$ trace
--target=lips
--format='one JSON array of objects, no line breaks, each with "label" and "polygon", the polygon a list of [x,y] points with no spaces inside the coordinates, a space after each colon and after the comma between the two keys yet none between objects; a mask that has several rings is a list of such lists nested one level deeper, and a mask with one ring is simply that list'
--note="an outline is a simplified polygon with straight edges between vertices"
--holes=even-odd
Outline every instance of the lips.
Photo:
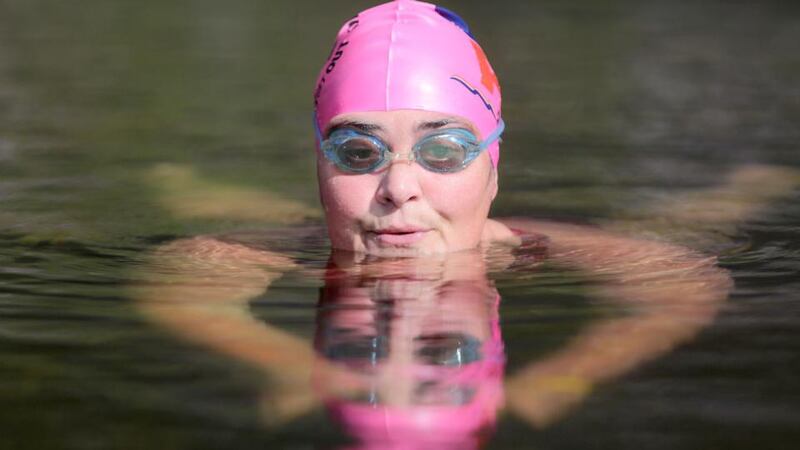
[{"label": "lips", "polygon": [[369,235],[375,239],[379,243],[383,245],[400,246],[409,246],[421,241],[431,229],[417,227],[405,226],[396,227],[394,226],[369,231]]}]

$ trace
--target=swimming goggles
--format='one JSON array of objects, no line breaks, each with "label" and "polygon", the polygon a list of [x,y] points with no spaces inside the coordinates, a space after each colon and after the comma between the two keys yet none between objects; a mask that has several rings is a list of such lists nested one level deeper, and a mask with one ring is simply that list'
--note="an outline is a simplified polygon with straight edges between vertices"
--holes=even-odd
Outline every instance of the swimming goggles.
[{"label": "swimming goggles", "polygon": [[342,171],[357,174],[371,173],[399,159],[405,159],[416,162],[429,171],[440,173],[453,173],[464,169],[503,133],[505,126],[501,118],[496,128],[485,140],[481,141],[469,130],[462,128],[450,128],[439,130],[425,136],[413,146],[411,153],[406,157],[392,152],[388,145],[376,136],[350,128],[339,128],[335,130],[324,140],[315,120],[315,129],[322,153]]}]

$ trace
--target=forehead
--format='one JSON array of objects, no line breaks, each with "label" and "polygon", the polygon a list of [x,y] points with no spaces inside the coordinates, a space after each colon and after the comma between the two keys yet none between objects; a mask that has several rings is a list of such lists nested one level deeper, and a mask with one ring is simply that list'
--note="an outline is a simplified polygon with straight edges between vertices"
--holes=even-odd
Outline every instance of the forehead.
[{"label": "forehead", "polygon": [[328,130],[346,123],[359,123],[375,126],[386,131],[410,132],[423,131],[445,127],[454,127],[465,128],[477,134],[477,129],[471,121],[463,117],[455,115],[431,111],[404,109],[406,110],[359,112],[354,112],[337,115],[330,122],[326,128]]}]

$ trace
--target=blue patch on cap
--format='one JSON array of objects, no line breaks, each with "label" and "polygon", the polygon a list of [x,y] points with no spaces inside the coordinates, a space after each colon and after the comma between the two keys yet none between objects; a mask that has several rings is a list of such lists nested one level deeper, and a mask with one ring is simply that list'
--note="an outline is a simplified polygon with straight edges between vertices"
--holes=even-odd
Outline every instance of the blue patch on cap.
[{"label": "blue patch on cap", "polygon": [[469,36],[474,39],[474,37],[471,33],[468,24],[458,15],[452,11],[440,6],[436,6],[435,9],[437,13],[446,19],[450,21],[463,30]]}]

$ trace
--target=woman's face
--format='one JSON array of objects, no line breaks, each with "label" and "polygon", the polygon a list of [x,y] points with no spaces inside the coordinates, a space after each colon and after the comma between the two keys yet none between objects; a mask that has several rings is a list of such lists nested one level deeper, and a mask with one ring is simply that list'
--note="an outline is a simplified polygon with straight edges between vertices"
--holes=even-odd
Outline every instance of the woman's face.
[{"label": "woman's face", "polygon": [[497,178],[486,151],[464,169],[454,173],[436,173],[406,159],[415,143],[433,131],[446,128],[465,128],[477,133],[474,126],[466,119],[439,113],[413,110],[400,110],[385,112],[349,113],[334,117],[327,129],[342,126],[367,130],[385,142],[393,152],[401,154],[401,158],[372,173],[354,174],[342,171],[320,154],[317,163],[320,195],[333,248],[384,256],[412,256],[457,251],[478,246],[485,232],[490,205],[497,192]]}]

